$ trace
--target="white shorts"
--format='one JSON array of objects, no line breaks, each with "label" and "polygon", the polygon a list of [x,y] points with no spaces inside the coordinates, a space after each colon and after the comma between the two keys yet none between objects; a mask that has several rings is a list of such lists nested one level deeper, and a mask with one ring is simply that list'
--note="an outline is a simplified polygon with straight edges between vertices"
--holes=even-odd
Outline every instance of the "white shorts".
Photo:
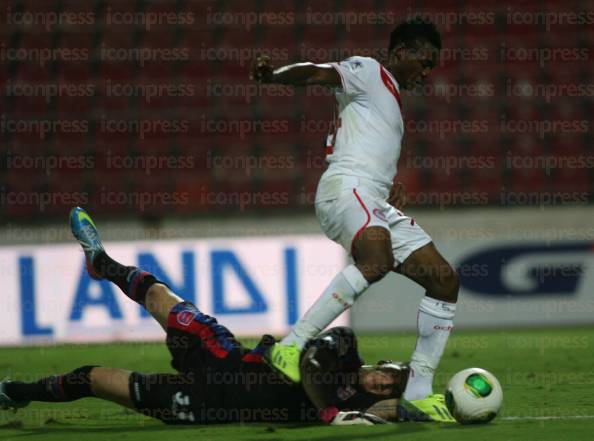
[{"label": "white shorts", "polygon": [[342,188],[336,198],[316,201],[315,210],[322,229],[327,237],[341,245],[351,255],[353,241],[367,228],[374,226],[382,227],[390,231],[393,255],[397,265],[402,263],[411,253],[432,241],[429,235],[414,220],[392,206],[373,189],[362,184],[363,180],[354,179],[352,188]]}]

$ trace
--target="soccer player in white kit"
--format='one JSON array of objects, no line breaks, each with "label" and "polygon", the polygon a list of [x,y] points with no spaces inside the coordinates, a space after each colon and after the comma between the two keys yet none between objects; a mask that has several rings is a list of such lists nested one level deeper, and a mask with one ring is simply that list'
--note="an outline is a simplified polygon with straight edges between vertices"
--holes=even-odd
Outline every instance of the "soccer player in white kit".
[{"label": "soccer player in white kit", "polygon": [[322,176],[316,193],[315,208],[322,229],[329,238],[343,246],[355,261],[337,274],[326,289],[285,338],[268,352],[266,358],[271,365],[294,381],[300,381],[298,367],[300,354],[305,342],[319,333],[352,304],[371,284],[380,280],[390,271],[399,272],[424,287],[427,293],[420,303],[417,322],[418,336],[415,350],[411,358],[411,371],[404,397],[412,406],[437,421],[450,421],[433,411],[434,404],[443,404],[443,395],[432,394],[433,376],[453,327],[459,284],[457,274],[437,250],[427,233],[411,218],[400,211],[403,195],[401,184],[394,184],[404,128],[400,90],[415,88],[437,65],[442,38],[433,24],[424,18],[416,17],[397,25],[391,34],[387,61],[384,66],[373,58],[354,56],[343,61],[323,64],[299,63],[274,70],[267,56],[259,56],[252,65],[251,78],[262,83],[277,83],[296,86],[323,85],[333,88],[338,106],[338,117],[335,122],[335,132],[329,136],[326,151],[329,166]]}]

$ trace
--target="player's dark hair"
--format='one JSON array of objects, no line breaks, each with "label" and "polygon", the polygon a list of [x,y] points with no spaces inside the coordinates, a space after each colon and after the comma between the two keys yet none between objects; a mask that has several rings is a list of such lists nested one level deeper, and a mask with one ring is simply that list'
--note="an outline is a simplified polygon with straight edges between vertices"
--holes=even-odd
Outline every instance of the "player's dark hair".
[{"label": "player's dark hair", "polygon": [[389,51],[401,43],[410,48],[415,47],[416,42],[419,40],[423,40],[427,41],[436,48],[440,50],[442,46],[440,34],[435,25],[428,19],[421,16],[415,16],[397,25],[392,32],[390,38]]}]

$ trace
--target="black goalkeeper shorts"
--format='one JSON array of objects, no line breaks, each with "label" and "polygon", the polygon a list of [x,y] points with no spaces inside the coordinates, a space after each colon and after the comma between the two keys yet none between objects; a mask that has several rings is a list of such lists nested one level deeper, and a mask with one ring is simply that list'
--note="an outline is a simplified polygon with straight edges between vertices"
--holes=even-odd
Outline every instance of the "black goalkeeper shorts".
[{"label": "black goalkeeper shorts", "polygon": [[130,375],[129,386],[130,395],[136,409],[143,414],[160,420],[168,424],[197,424],[204,423],[199,419],[200,415],[195,410],[204,406],[204,397],[200,392],[200,388],[196,388],[195,379],[191,374],[145,374],[134,372]]},{"label": "black goalkeeper shorts", "polygon": [[242,363],[261,364],[264,348],[258,347],[252,350],[243,347],[227,328],[217,323],[216,319],[200,312],[191,302],[183,302],[176,305],[171,311],[168,318],[167,339],[167,346],[172,356],[171,364],[178,374],[142,374],[135,371],[130,378],[129,388],[133,403],[139,412],[161,420],[169,424],[201,424],[224,422],[212,420],[213,410],[225,410],[225,395],[230,389],[210,380],[223,372],[240,372]]}]

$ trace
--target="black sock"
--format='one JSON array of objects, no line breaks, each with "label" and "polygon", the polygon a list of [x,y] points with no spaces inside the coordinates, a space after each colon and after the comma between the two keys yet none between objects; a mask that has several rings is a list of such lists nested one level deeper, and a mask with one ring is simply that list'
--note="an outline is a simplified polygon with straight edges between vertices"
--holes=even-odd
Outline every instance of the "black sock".
[{"label": "black sock", "polygon": [[6,393],[12,400],[19,401],[67,402],[77,400],[81,398],[94,396],[91,387],[90,373],[93,368],[98,366],[84,366],[66,374],[47,377],[32,383],[27,383],[15,381],[8,382],[4,385]]},{"label": "black sock", "polygon": [[139,304],[144,305],[145,296],[150,286],[156,283],[161,283],[151,274],[136,267],[123,265],[114,260],[104,251],[95,257],[93,264],[93,268],[98,275],[114,283],[121,289],[124,294]]}]

